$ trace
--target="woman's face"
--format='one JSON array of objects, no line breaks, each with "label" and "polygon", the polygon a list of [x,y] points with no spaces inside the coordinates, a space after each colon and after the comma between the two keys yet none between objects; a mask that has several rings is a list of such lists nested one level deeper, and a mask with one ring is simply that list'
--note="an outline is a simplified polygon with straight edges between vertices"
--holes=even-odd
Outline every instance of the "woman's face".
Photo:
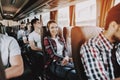
[{"label": "woman's face", "polygon": [[52,37],[55,37],[57,35],[58,31],[58,27],[56,23],[51,23],[49,27],[49,30]]}]

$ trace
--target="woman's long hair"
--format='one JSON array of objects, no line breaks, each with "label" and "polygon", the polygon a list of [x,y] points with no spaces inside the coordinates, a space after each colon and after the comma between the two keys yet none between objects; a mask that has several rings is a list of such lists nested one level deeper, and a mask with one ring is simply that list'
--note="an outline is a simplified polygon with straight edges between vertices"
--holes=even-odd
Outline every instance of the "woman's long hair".
[{"label": "woman's long hair", "polygon": [[[47,36],[51,37],[51,34],[49,28],[50,24],[54,23],[58,24],[55,22],[57,21],[52,20],[48,21],[47,26]],[[62,31],[58,26],[58,34],[55,36],[59,36],[61,39],[62,35]]]}]

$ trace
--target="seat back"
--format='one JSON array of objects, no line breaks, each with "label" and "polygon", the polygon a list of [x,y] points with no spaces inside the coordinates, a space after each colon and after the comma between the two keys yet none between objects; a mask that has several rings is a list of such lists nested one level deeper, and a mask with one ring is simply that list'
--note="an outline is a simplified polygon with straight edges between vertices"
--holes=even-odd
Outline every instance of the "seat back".
[{"label": "seat back", "polygon": [[42,27],[42,32],[41,39],[42,47],[44,59],[44,65],[46,64],[47,58],[46,60],[47,56],[45,50],[44,41],[44,37],[48,36],[47,35],[47,27],[45,26]]},{"label": "seat back", "polygon": [[63,30],[63,36],[65,40],[66,43],[67,31],[67,27],[64,27]]},{"label": "seat back", "polygon": [[80,48],[82,44],[90,38],[97,35],[101,32],[102,29],[98,28],[99,27],[88,26],[80,27],[76,26],[72,28],[71,34],[71,38],[72,52],[73,61],[75,66],[76,71],[80,79],[81,80],[87,80],[87,78],[85,74],[84,70],[80,57]]},{"label": "seat back", "polygon": [[72,57],[71,46],[71,32],[72,26],[68,26],[70,27],[64,27],[63,30],[63,36],[65,40],[67,48],[67,55],[70,57]]}]

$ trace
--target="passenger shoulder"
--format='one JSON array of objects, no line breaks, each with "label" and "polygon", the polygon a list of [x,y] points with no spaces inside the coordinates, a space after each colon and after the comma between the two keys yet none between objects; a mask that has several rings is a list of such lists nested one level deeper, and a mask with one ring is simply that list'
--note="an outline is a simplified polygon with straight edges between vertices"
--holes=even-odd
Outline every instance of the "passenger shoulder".
[{"label": "passenger shoulder", "polygon": [[98,37],[99,36],[94,36],[96,37],[93,37],[89,39],[85,42],[84,43],[82,46],[96,47],[94,46],[97,45],[99,41],[98,39],[97,41]]},{"label": "passenger shoulder", "polygon": [[16,38],[6,35],[2,35],[3,37],[4,38],[8,40],[11,40]]}]

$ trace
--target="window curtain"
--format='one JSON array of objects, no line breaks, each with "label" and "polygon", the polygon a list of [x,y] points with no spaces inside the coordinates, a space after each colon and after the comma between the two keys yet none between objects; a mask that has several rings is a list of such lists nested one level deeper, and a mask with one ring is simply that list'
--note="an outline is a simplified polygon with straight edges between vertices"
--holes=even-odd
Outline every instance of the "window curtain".
[{"label": "window curtain", "polygon": [[99,26],[103,28],[104,28],[105,24],[106,17],[109,10],[113,5],[114,4],[114,0],[102,0],[98,1],[100,2],[100,15]]},{"label": "window curtain", "polygon": [[55,20],[57,23],[57,17],[58,11],[56,9],[55,11],[51,11],[50,14],[50,20]]},{"label": "window curtain", "polygon": [[69,7],[69,11],[70,17],[69,15],[70,19],[69,17],[70,21],[70,26],[75,26],[75,5],[73,5]]}]

